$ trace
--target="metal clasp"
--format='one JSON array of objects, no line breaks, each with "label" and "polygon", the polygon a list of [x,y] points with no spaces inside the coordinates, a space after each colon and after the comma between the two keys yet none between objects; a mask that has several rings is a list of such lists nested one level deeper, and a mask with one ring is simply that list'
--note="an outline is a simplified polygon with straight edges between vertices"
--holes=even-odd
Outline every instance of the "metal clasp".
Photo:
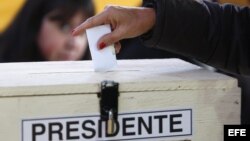
[{"label": "metal clasp", "polygon": [[100,99],[100,106],[101,120],[107,122],[107,134],[112,135],[114,132],[115,121],[116,123],[118,119],[118,101],[119,93],[118,88],[119,84],[113,81],[109,81],[105,80],[106,81],[101,82],[101,91],[98,95],[98,96]]}]

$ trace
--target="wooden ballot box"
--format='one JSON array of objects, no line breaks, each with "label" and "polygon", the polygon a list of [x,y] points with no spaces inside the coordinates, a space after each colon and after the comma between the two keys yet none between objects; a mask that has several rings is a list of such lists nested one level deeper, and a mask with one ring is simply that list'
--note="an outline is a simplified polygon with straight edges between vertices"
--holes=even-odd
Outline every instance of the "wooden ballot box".
[{"label": "wooden ballot box", "polygon": [[61,62],[19,63],[12,63],[0,64],[0,141],[80,141],[87,140],[91,141],[134,140],[143,140],[148,141],[152,140],[163,141],[223,141],[223,125],[232,124],[240,124],[241,91],[237,84],[237,80],[231,77],[221,74],[209,71],[178,59],[165,59],[161,60],[126,60],[118,61],[118,65],[114,70],[106,72],[94,72],[91,61]]}]

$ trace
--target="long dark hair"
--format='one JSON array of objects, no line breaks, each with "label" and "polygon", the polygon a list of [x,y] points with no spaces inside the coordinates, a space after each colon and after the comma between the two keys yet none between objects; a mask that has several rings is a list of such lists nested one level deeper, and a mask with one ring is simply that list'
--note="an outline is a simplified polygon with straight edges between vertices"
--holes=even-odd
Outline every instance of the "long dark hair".
[{"label": "long dark hair", "polygon": [[[92,0],[26,0],[26,2],[21,10],[7,30],[1,35],[0,44],[0,62],[8,62],[39,61],[43,61],[45,60],[38,49],[37,40],[36,42],[37,35],[40,29],[43,18],[50,12],[55,10],[59,10],[61,14],[54,17],[52,20],[58,20],[61,22],[69,21],[74,14],[80,10],[83,12],[85,17],[90,17],[94,15],[94,8]],[[83,59],[87,58],[88,50]]]}]

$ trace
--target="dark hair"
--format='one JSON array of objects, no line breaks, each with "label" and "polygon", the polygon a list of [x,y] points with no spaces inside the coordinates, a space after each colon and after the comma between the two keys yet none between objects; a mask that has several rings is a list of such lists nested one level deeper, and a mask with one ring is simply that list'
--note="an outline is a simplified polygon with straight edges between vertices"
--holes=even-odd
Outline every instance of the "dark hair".
[{"label": "dark hair", "polygon": [[36,41],[37,35],[40,29],[43,18],[50,12],[57,10],[59,14],[52,16],[50,20],[57,20],[61,22],[69,21],[74,14],[79,11],[83,12],[85,17],[90,17],[94,15],[94,8],[92,0],[27,0],[24,6],[16,17],[13,22],[5,32],[1,35],[0,44],[0,62],[10,62],[33,61],[45,61],[44,57],[41,55]]}]

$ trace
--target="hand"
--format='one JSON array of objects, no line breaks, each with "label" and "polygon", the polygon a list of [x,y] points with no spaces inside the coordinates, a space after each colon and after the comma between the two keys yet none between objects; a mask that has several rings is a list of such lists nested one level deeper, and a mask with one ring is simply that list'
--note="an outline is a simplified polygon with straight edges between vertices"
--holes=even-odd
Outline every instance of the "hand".
[{"label": "hand", "polygon": [[154,9],[150,8],[136,7],[129,7],[111,6],[107,6],[103,12],[95,16],[88,19],[83,23],[72,31],[72,36],[76,36],[85,31],[86,29],[104,24],[110,24],[112,28],[112,32],[103,36],[98,42],[98,49],[102,49],[111,44],[115,44],[115,48],[117,53],[118,53],[121,47],[119,41],[123,39],[136,37],[139,36],[148,31],[154,26],[155,22],[155,13]]}]

